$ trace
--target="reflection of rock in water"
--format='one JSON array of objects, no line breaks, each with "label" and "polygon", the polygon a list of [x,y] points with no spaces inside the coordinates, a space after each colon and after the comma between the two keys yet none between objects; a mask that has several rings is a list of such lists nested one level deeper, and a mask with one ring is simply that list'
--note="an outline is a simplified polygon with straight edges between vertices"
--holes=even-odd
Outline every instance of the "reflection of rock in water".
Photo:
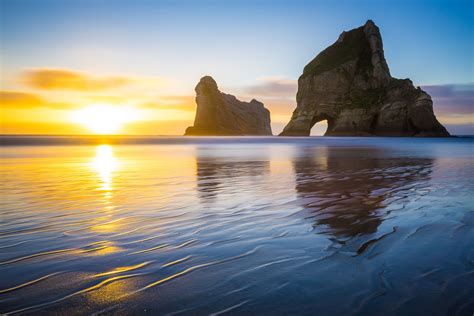
[{"label": "reflection of rock in water", "polygon": [[301,202],[312,214],[316,218],[315,227],[334,236],[339,240],[353,236],[374,233],[380,224],[385,213],[383,209],[390,201],[408,194],[413,194],[410,188],[416,187],[418,181],[428,179],[431,172],[432,160],[424,158],[398,158],[384,154],[383,150],[370,148],[328,148],[306,149],[293,159],[297,195]]},{"label": "reflection of rock in water", "polygon": [[223,193],[228,194],[237,194],[246,188],[249,189],[256,185],[257,177],[268,174],[270,169],[269,161],[265,160],[247,160],[243,161],[237,158],[233,159],[226,157],[207,156],[202,154],[198,151],[196,159],[197,177],[197,188],[200,198],[204,201],[211,201],[219,194]]}]

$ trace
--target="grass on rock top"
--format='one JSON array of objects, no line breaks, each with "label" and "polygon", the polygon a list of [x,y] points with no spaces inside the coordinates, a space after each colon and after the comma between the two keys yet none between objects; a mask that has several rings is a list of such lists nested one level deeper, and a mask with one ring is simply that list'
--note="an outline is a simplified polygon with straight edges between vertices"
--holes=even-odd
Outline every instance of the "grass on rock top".
[{"label": "grass on rock top", "polygon": [[[334,43],[334,44],[328,47],[320,53],[307,65],[305,67],[301,79],[309,75],[318,75],[324,72],[335,68],[351,60],[359,58],[364,60],[368,59],[364,55],[369,54],[369,60],[370,61],[370,45],[365,36],[363,26],[344,33],[343,41]],[[368,67],[373,65],[369,62]]]}]

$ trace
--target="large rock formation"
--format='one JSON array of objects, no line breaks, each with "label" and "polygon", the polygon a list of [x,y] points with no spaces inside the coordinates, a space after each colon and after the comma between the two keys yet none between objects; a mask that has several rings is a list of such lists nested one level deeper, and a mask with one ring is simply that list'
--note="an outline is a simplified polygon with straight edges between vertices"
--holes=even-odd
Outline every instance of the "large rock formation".
[{"label": "large rock formation", "polygon": [[312,127],[319,121],[327,120],[328,128],[325,135],[338,136],[374,135],[383,136],[449,136],[448,132],[437,120],[434,114],[431,97],[419,88],[415,88],[409,79],[398,79],[392,78],[384,56],[382,40],[378,27],[370,19],[365,25],[341,34],[338,40],[315,57],[305,68],[298,81],[297,106],[290,121],[280,135],[287,136],[308,136]]},{"label": "large rock formation", "polygon": [[195,89],[196,93],[196,97],[197,109],[194,124],[186,129],[185,135],[272,135],[270,123],[270,113],[261,102],[254,99],[249,102],[243,102],[238,100],[235,96],[223,93],[219,90],[217,85],[213,78],[209,76],[201,78]]}]

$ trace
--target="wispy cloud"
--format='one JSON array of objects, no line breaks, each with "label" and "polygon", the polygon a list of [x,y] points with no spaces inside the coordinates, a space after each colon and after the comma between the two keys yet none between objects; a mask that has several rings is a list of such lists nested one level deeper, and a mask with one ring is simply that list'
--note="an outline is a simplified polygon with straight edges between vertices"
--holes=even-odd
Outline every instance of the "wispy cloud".
[{"label": "wispy cloud", "polygon": [[196,109],[195,96],[193,95],[165,95],[163,96],[159,96],[153,99],[140,103],[140,107],[151,109],[169,109],[189,111],[193,111]]},{"label": "wispy cloud", "polygon": [[153,84],[157,86],[166,83],[166,80],[156,77],[140,77],[119,75],[115,76],[100,76],[68,69],[59,69],[42,68],[38,69],[32,69],[24,71],[21,77],[21,81],[28,86],[32,88],[46,90],[62,90],[83,91],[97,91],[121,88],[132,85]]},{"label": "wispy cloud", "polygon": [[2,107],[25,108],[29,108],[41,106],[44,104],[44,100],[38,96],[34,94],[30,93],[15,91],[0,91],[0,102]]},{"label": "wispy cloud", "polygon": [[9,109],[26,110],[36,108],[46,108],[66,110],[71,109],[76,109],[79,107],[94,104],[127,105],[134,105],[139,108],[146,110],[170,110],[194,112],[196,108],[195,99],[195,95],[171,95],[157,96],[138,98],[131,98],[126,95],[104,95],[90,94],[80,97],[71,97],[74,101],[65,102],[62,100],[50,101],[55,97],[45,98],[40,94],[24,91],[16,91],[0,90],[0,104],[2,108]]},{"label": "wispy cloud", "polygon": [[244,92],[257,97],[261,97],[284,98],[294,99],[296,94],[297,88],[297,81],[295,80],[287,79],[279,77],[265,77],[260,79],[259,79],[257,84],[244,88]]},{"label": "wispy cloud", "polygon": [[433,85],[426,85],[420,86],[424,89],[430,93],[434,97],[444,97],[453,96],[464,97],[468,97],[472,98],[474,95],[474,83],[468,83],[466,84],[455,84]]},{"label": "wispy cloud", "polygon": [[276,76],[260,77],[255,84],[243,87],[239,89],[238,98],[242,100],[247,100],[256,99],[264,103],[265,107],[270,110],[273,129],[277,132],[281,129],[279,125],[284,125],[289,121],[292,112],[296,105],[297,82],[298,81]]},{"label": "wispy cloud", "polygon": [[41,107],[47,108],[62,109],[66,109],[75,108],[78,106],[72,103],[58,102],[51,102],[47,100],[36,94],[27,92],[17,91],[8,91],[2,90],[0,93],[0,104],[2,108],[23,109],[29,109]]},{"label": "wispy cloud", "polygon": [[457,84],[435,85],[429,85],[421,86],[421,88],[431,95],[435,113],[439,121],[446,126],[451,133],[456,134],[474,134],[474,83],[470,84]]},{"label": "wispy cloud", "polygon": [[[161,125],[165,122],[179,122],[177,121],[186,122],[192,122],[194,119],[196,107],[194,100],[194,96],[180,95],[173,96],[172,94],[168,96],[158,96],[135,103],[135,107],[143,113],[141,121],[146,122],[146,121]],[[176,130],[177,126],[173,126],[172,130]],[[181,126],[183,131],[187,126]],[[168,127],[174,124],[167,124]],[[181,132],[177,134],[182,134],[182,130]]]},{"label": "wispy cloud", "polygon": [[474,114],[474,83],[469,84],[458,84],[436,85],[431,85],[421,86],[422,89],[429,93],[432,97],[435,109],[439,114]]}]

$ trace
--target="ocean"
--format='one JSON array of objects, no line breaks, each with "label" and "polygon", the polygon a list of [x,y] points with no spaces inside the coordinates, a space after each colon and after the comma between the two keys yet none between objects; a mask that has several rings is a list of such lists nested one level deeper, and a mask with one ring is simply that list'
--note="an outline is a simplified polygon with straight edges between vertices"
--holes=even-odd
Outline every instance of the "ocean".
[{"label": "ocean", "polygon": [[78,137],[1,136],[0,271],[0,313],[81,315],[102,314],[195,315],[473,315],[474,309],[474,137],[447,138],[227,137]]}]

